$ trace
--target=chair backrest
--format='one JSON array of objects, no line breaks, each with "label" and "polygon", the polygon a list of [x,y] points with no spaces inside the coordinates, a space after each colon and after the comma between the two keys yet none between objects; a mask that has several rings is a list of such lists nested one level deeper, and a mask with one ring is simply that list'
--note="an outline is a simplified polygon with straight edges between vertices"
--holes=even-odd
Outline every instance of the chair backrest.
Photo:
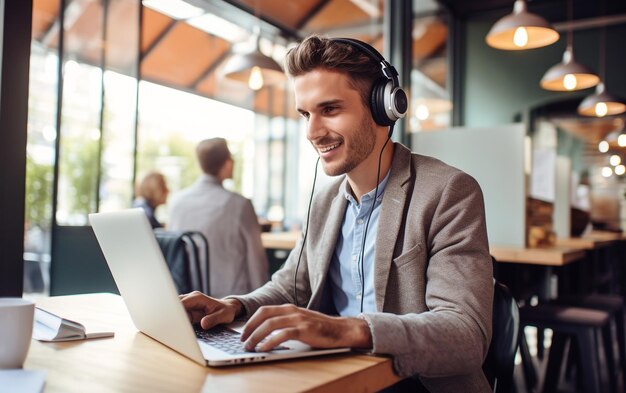
[{"label": "chair backrest", "polygon": [[210,293],[209,281],[208,277],[209,271],[208,243],[205,237],[200,232],[188,231],[170,231],[159,229],[155,229],[154,234],[164,256],[176,286],[179,293],[186,293],[196,290],[202,291],[206,293]]},{"label": "chair backrest", "polygon": [[508,289],[505,285],[494,280],[494,295],[492,325],[492,338],[486,359],[483,365],[483,370],[494,392],[509,392],[513,391],[513,381],[514,361],[518,345],[519,325],[520,319],[518,305]]},{"label": "chair backrest", "polygon": [[209,249],[209,245],[207,240],[203,233],[198,231],[186,231],[184,238],[188,243],[188,250],[191,254],[191,258],[190,262],[193,290],[199,290],[208,295],[211,295],[210,286],[210,270]]}]

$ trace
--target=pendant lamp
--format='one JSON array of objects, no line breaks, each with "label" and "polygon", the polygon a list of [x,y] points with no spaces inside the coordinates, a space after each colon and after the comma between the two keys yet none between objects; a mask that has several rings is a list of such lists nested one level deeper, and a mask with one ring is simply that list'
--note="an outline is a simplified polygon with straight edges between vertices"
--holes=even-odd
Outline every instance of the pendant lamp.
[{"label": "pendant lamp", "polygon": [[522,50],[543,47],[551,44],[555,42],[559,39],[559,33],[543,18],[537,15],[528,12],[525,0],[515,0],[513,13],[506,16],[497,21],[492,27],[486,37],[486,41],[488,45],[494,48],[504,50]]},{"label": "pendant lamp", "polygon": [[[540,86],[544,89],[554,91],[573,91],[580,90],[592,87],[598,84],[600,80],[598,76],[585,66],[575,61],[573,50],[573,34],[571,28],[567,31],[567,46],[563,56],[562,62],[551,67],[544,75],[540,82]],[[568,18],[571,23],[573,19],[573,9],[572,0],[568,1]]]},{"label": "pendant lamp", "polygon": [[233,54],[227,61],[224,66],[223,71],[225,77],[245,83],[253,90],[259,90],[265,85],[274,85],[285,81],[285,75],[279,64],[273,59],[260,52],[258,48],[258,37],[257,43],[252,51],[242,54]]},{"label": "pendant lamp", "polygon": [[259,90],[265,85],[274,85],[283,82],[286,78],[283,70],[279,64],[272,58],[264,54],[259,50],[260,34],[260,25],[259,9],[258,4],[255,8],[255,15],[259,24],[255,27],[254,36],[254,47],[251,51],[242,54],[236,53],[229,58],[224,65],[223,74],[227,78],[245,83],[253,90]]},{"label": "pendant lamp", "polygon": [[544,75],[540,82],[541,88],[553,91],[574,91],[589,88],[597,85],[600,80],[598,76],[585,66],[575,61],[572,48],[569,44],[564,53],[562,62],[551,67]]},{"label": "pendant lamp", "polygon": [[605,88],[606,76],[605,64],[606,50],[606,29],[604,26],[601,31],[600,54],[600,72],[602,81],[597,85],[595,93],[586,97],[579,105],[577,111],[580,115],[589,116],[601,117],[620,114],[626,112],[626,104],[621,100],[609,93]]},{"label": "pendant lamp", "polygon": [[580,115],[587,116],[603,117],[609,115],[617,115],[626,112],[626,105],[618,98],[606,91],[605,85],[602,82],[597,85],[595,93],[586,97],[580,104],[577,111]]}]

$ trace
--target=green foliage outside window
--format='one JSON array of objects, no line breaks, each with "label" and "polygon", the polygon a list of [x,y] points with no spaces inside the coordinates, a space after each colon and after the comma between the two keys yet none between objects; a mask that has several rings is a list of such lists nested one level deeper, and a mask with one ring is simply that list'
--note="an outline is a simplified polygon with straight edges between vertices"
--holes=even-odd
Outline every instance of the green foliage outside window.
[{"label": "green foliage outside window", "polygon": [[67,136],[63,138],[63,147],[64,153],[60,154],[61,158],[60,166],[61,170],[61,179],[65,182],[59,186],[67,187],[67,192],[65,202],[68,212],[73,216],[84,216],[86,223],[88,214],[96,211],[95,203],[95,199],[98,164],[98,142],[91,140],[85,141],[85,137],[71,137]]},{"label": "green foliage outside window", "polygon": [[37,226],[43,229],[47,229],[50,227],[52,210],[51,202],[52,198],[53,166],[51,165],[36,163],[30,155],[27,155],[26,168],[27,173],[26,180],[25,219],[29,227]]}]

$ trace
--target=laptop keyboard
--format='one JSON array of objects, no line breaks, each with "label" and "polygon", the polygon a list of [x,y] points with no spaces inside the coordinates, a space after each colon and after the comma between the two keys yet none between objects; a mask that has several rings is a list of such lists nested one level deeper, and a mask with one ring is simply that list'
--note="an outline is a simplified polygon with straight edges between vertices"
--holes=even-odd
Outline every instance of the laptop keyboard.
[{"label": "laptop keyboard", "polygon": [[[247,351],[244,346],[240,339],[241,334],[231,329],[220,326],[217,326],[208,330],[203,330],[199,325],[195,325],[194,328],[197,338],[222,351],[233,355],[250,353],[255,351]],[[283,346],[278,346],[273,349],[273,351],[280,350],[286,350],[290,348]]]}]

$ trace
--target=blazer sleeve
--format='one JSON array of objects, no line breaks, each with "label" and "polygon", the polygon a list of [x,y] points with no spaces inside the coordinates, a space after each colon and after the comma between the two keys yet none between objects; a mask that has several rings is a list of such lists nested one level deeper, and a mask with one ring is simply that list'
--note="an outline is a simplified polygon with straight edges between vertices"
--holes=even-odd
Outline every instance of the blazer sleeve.
[{"label": "blazer sleeve", "polygon": [[[398,315],[385,312],[361,315],[369,324],[372,333],[374,353],[393,355],[395,371],[401,376],[420,375],[425,383],[430,378],[472,374],[479,370],[486,356],[491,336],[491,319],[493,295],[492,264],[488,246],[483,199],[479,185],[471,176],[457,171],[446,183],[440,194],[431,198],[434,202],[426,206],[435,208],[431,221],[423,224],[425,233],[429,258],[426,270],[426,287],[425,300],[428,311]],[[410,206],[417,209],[422,207]]]},{"label": "blazer sleeve", "polygon": [[240,232],[246,246],[246,259],[250,290],[255,289],[260,287],[268,281],[269,271],[269,266],[266,253],[261,241],[261,232],[257,217],[251,202],[246,199],[242,211],[242,216],[240,220]]},{"label": "blazer sleeve", "polygon": [[[245,311],[243,318],[247,318],[253,315],[256,310],[262,306],[269,305],[277,305],[289,303],[295,304],[294,299],[294,279],[298,262],[299,253],[302,246],[302,239],[301,237],[288,257],[284,266],[272,275],[271,280],[261,287],[246,295],[232,296],[226,297],[237,299],[243,304]],[[301,304],[306,298],[308,302],[310,295],[310,289],[308,277],[306,258],[306,249],[304,251],[300,261],[298,271],[298,298]]]}]

